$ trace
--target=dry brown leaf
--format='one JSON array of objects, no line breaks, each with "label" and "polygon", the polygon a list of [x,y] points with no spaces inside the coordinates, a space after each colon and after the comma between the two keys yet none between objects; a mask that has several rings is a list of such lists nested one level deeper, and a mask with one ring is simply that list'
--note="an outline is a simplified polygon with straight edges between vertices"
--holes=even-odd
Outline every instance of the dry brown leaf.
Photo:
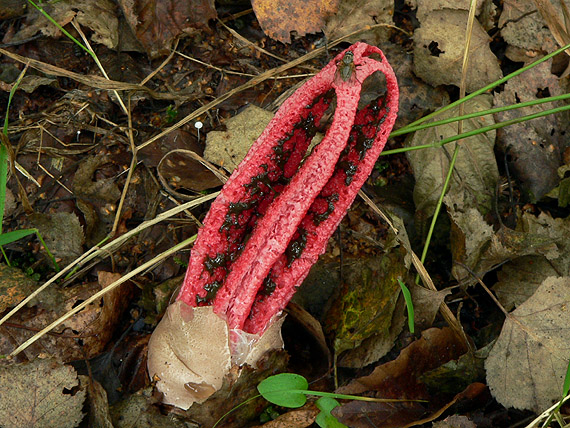
[{"label": "dry brown leaf", "polygon": [[320,411],[314,404],[307,404],[299,409],[291,410],[281,415],[275,419],[264,424],[252,428],[304,428],[312,425]]},{"label": "dry brown leaf", "polygon": [[85,391],[77,388],[79,383],[75,370],[70,366],[63,365],[53,360],[45,360],[37,359],[30,363],[9,366],[0,369],[0,425],[4,428],[72,428],[78,426],[83,417],[82,408],[85,397]]},{"label": "dry brown leaf", "polygon": [[[420,380],[420,376],[427,371],[434,369],[451,360],[456,359],[466,351],[463,341],[449,328],[440,329],[432,328],[422,332],[422,337],[404,349],[396,359],[387,363],[377,366],[371,374],[354,380],[346,386],[340,388],[336,392],[346,394],[361,394],[367,391],[373,391],[376,398],[387,398],[430,399],[429,394],[425,384]],[[390,427],[401,427],[419,419],[425,412],[425,407],[416,402],[394,403],[370,403],[354,401],[334,409],[333,414],[340,417],[340,421],[352,427],[367,427],[371,420],[375,426]]]},{"label": "dry brown leaf", "polygon": [[[525,0],[504,0],[503,5],[503,9],[499,19],[499,28],[501,28],[501,35],[508,44],[523,49],[548,52],[554,51],[557,47],[556,41],[560,42],[564,37],[562,28],[560,34],[561,40],[555,40],[551,30],[552,22],[546,23],[542,15],[538,12],[536,2]],[[550,14],[554,11],[551,21],[556,20],[556,21],[563,20],[562,10],[557,0],[554,3],[555,7],[550,4]]]},{"label": "dry brown leaf", "polygon": [[113,426],[109,410],[109,404],[106,391],[101,384],[93,379],[91,379],[87,376],[80,375],[79,378],[82,386],[87,386],[87,403],[89,407],[88,418],[89,416],[89,427],[98,428],[113,428]]},{"label": "dry brown leaf", "polygon": [[451,293],[451,290],[442,290],[434,291],[413,283],[412,282],[410,287],[415,315],[415,326],[418,331],[431,327],[441,305],[444,301],[446,296]]},{"label": "dry brown leaf", "polygon": [[[106,294],[102,301],[96,301],[73,317],[65,321],[53,335],[46,335],[26,349],[25,354],[31,360],[41,353],[48,353],[64,361],[70,361],[87,358],[91,358],[99,354],[104,348],[113,335],[114,331],[124,309],[129,302],[131,294],[129,286],[124,285]],[[22,343],[38,331],[53,321],[63,313],[77,306],[78,302],[82,302],[106,285],[121,277],[118,274],[99,271],[99,283],[89,283],[65,289],[56,293],[61,303],[55,309],[44,304],[28,308],[23,308],[10,319],[10,324],[0,325],[0,354],[8,354],[18,345]],[[43,299],[43,293],[38,299]]]},{"label": "dry brown leaf", "polygon": [[[394,2],[390,0],[356,0],[346,1],[339,2],[338,11],[327,19],[326,25],[323,29],[326,36],[329,40],[333,40],[362,29],[368,25],[384,24],[393,25],[394,6]],[[387,41],[389,36],[389,30],[385,27],[375,27],[374,29],[363,32],[358,32],[358,34],[350,37],[347,41],[354,42],[363,40],[370,44],[379,46],[383,49],[383,43]],[[392,66],[396,63],[388,56]]]},{"label": "dry brown leaf", "polygon": [[[449,186],[448,197],[445,202],[447,206],[473,207],[486,214],[491,208],[499,175],[494,153],[494,131],[470,137],[461,141],[453,176]],[[432,216],[448,173],[450,161],[455,148],[453,143],[441,147],[437,147],[407,152],[407,156],[411,164],[416,182],[414,189],[414,200],[418,216],[425,218]],[[457,135],[457,122],[417,131],[407,145],[412,146],[430,144]],[[483,110],[491,107],[491,97],[484,94],[466,102],[464,109],[465,113]],[[476,130],[482,127],[494,124],[493,118],[482,117],[463,121],[464,132]],[[458,109],[454,108],[437,117],[438,120],[458,115]]]},{"label": "dry brown leaf", "polygon": [[382,50],[391,64],[398,79],[398,86],[400,91],[399,108],[398,116],[395,127],[397,129],[406,125],[418,119],[433,109],[437,109],[449,104],[449,95],[442,87],[434,88],[416,77],[413,71],[413,59],[412,54],[405,51],[398,45],[388,42],[380,44]]},{"label": "dry brown leaf", "polygon": [[[417,17],[420,22],[433,11],[447,9],[468,11],[472,0],[417,0]],[[486,0],[477,0],[476,5],[476,15],[479,15]]]},{"label": "dry brown leaf", "polygon": [[[562,153],[567,145],[567,139],[568,125],[567,118],[561,115],[550,115],[537,120],[527,121],[497,130],[497,146],[507,157],[509,168],[518,178],[532,202],[541,199],[545,194],[556,186],[560,180],[557,170],[562,163]],[[534,100],[548,96],[563,95],[566,91],[558,77],[550,72],[552,61],[548,60],[522,74],[511,79],[506,83],[503,91],[494,95],[494,107],[501,107]],[[563,102],[531,106],[519,109],[501,112],[495,115],[497,122],[501,122],[518,118],[525,115],[538,113],[551,108],[563,106]]]},{"label": "dry brown leaf", "polygon": [[38,284],[31,278],[23,273],[20,269],[2,264],[0,264],[0,313],[3,313],[7,309],[17,305],[21,301],[34,291]]},{"label": "dry brown leaf", "polygon": [[[72,2],[63,2],[47,3],[42,5],[45,10],[57,23],[63,27],[68,24],[74,19],[82,26],[89,28],[92,32],[91,38],[93,42],[104,44],[110,49],[116,48],[119,40],[117,10],[116,5],[111,0],[77,0]],[[13,41],[24,40],[33,36],[38,32],[53,37],[62,35],[61,31],[42,14],[34,8],[29,5],[26,23],[20,31],[14,36]]]},{"label": "dry brown leaf", "polygon": [[159,56],[168,54],[174,41],[183,35],[189,35],[202,33],[209,31],[208,20],[217,18],[217,14],[213,0],[205,0],[186,2],[171,0],[120,0],[118,2],[130,27],[137,39],[143,46],[151,58],[155,58]]},{"label": "dry brown leaf", "polygon": [[337,12],[339,0],[252,0],[252,6],[255,14],[265,34],[274,39],[286,43],[290,43],[291,39],[291,32],[295,32],[298,37],[303,36],[308,33],[316,33],[321,31],[324,27],[326,18],[331,15]]},{"label": "dry brown leaf", "polygon": [[48,248],[61,265],[65,266],[83,254],[83,250],[82,245],[84,241],[83,229],[76,214],[64,212],[57,212],[51,214],[35,213],[29,217],[30,222],[39,230]]},{"label": "dry brown leaf", "polygon": [[570,355],[569,349],[570,337],[570,312],[568,308],[570,304],[570,277],[550,277],[545,280],[531,297],[510,314],[505,321],[502,331],[486,361],[487,381],[493,395],[502,405],[519,409],[528,409],[539,412],[549,407],[561,398],[562,389]]},{"label": "dry brown leaf", "polygon": [[503,266],[501,270],[497,272],[497,276],[498,282],[494,284],[493,290],[500,302],[507,311],[511,311],[532,296],[544,280],[548,277],[559,275],[554,265],[544,257],[540,256],[522,256]]},{"label": "dry brown leaf", "polygon": [[371,374],[354,380],[348,385],[339,389],[337,393],[354,394],[360,394],[366,391],[378,391],[382,398],[400,398],[404,396],[410,399],[428,399],[429,395],[425,387],[419,378],[425,372],[434,369],[451,360],[456,359],[467,351],[464,342],[449,328],[438,329],[432,328],[422,332],[422,337],[401,351],[400,355],[393,361],[377,366]]},{"label": "dry brown leaf", "polygon": [[231,173],[243,159],[253,143],[260,135],[273,117],[273,114],[264,109],[251,105],[239,113],[225,122],[226,131],[209,131],[206,138],[206,146],[204,152],[204,158],[210,162],[222,166]]},{"label": "dry brown leaf", "polygon": [[477,428],[477,425],[466,416],[457,415],[453,415],[446,418],[443,421],[435,422],[434,421],[433,428]]},{"label": "dry brown leaf", "polygon": [[[468,11],[444,9],[430,13],[414,33],[414,65],[416,74],[425,81],[433,86],[448,84],[459,86],[461,81],[462,63],[465,44],[465,29],[467,25]],[[502,73],[497,59],[490,49],[490,40],[488,35],[476,20],[474,23],[469,53],[470,61],[467,75],[466,92],[472,92],[502,77]]]}]

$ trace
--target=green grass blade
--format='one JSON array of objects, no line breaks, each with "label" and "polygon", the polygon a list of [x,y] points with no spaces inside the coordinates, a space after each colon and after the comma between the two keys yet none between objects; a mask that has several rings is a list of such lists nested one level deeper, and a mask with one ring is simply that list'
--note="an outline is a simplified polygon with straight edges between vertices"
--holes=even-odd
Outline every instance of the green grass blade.
[{"label": "green grass blade", "polygon": [[383,151],[380,156],[385,156],[393,154],[436,147],[440,147],[446,144],[465,138],[508,126],[519,123],[549,115],[560,113],[564,111],[570,110],[570,105],[559,107],[528,115],[480,128],[451,137],[429,144],[415,146]]},{"label": "green grass blade", "polygon": [[34,229],[22,229],[4,233],[0,235],[0,246],[6,245],[16,241],[25,237],[36,233],[38,229],[32,228]]},{"label": "green grass blade", "polygon": [[549,102],[562,101],[570,98],[570,93],[557,96],[542,98],[507,106],[493,108],[476,112],[432,122],[410,127],[405,127],[395,131],[390,134],[390,138],[393,137],[421,130],[464,120],[517,109],[547,103]]},{"label": "green grass blade", "polygon": [[414,310],[412,298],[411,294],[407,286],[398,278],[398,282],[402,290],[406,305],[407,309],[408,317],[408,323],[410,332],[413,333],[415,332],[414,321]]},{"label": "green grass blade", "polygon": [[415,121],[400,129],[404,129],[418,125],[450,109],[475,97],[476,96],[486,92],[520,74],[561,53],[570,48],[570,44],[563,47],[518,70],[517,70],[502,78],[450,104],[438,110]]},{"label": "green grass blade", "polygon": [[65,35],[70,39],[82,49],[95,59],[94,53],[85,46],[78,40],[73,36],[66,30],[56,21],[41,7],[35,3],[31,0],[27,1],[33,6],[45,17],[61,31]]}]

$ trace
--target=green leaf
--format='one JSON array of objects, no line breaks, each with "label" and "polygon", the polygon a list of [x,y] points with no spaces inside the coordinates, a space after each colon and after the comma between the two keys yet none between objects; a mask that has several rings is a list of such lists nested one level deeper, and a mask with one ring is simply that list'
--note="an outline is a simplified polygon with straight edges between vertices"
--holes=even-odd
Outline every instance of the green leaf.
[{"label": "green leaf", "polygon": [[414,310],[412,298],[411,294],[407,286],[398,278],[398,282],[402,290],[403,295],[406,303],[408,315],[408,322],[410,333],[414,333],[415,328],[414,327]]},{"label": "green leaf", "polygon": [[37,233],[37,229],[33,228],[31,229],[22,229],[4,233],[0,235],[0,246],[6,245],[13,242],[23,238],[29,235]]},{"label": "green leaf", "polygon": [[257,388],[259,392],[267,401],[280,406],[291,408],[297,408],[303,406],[306,402],[306,394],[302,391],[307,391],[308,387],[308,382],[304,377],[296,374],[288,373],[282,373],[268,378],[262,381]]},{"label": "green leaf", "polygon": [[329,397],[321,397],[316,401],[316,405],[321,411],[317,416],[315,422],[322,428],[349,428],[337,420],[331,413],[334,408],[340,405],[338,401],[333,398]]}]

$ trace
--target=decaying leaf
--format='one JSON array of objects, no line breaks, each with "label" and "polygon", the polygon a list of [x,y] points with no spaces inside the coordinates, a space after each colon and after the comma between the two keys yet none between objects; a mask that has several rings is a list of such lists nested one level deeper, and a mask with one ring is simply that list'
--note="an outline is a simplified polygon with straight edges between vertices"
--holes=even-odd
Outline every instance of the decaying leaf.
[{"label": "decaying leaf", "polygon": [[85,397],[85,391],[77,388],[79,383],[75,370],[70,366],[63,365],[53,360],[45,360],[37,359],[30,363],[9,366],[0,369],[0,425],[4,428],[51,428],[55,427],[68,428],[73,428],[79,425],[83,417],[82,408]]},{"label": "decaying leaf", "polygon": [[29,217],[30,220],[34,227],[38,228],[48,248],[56,258],[64,266],[80,256],[82,253],[82,245],[84,241],[83,229],[76,214],[75,213],[57,212],[52,214],[46,214],[36,213]]},{"label": "decaying leaf", "polygon": [[502,331],[486,361],[487,381],[493,395],[502,406],[528,409],[539,412],[549,407],[561,398],[563,384],[569,360],[570,325],[570,277],[548,277],[540,286],[533,295],[510,314],[505,321]]},{"label": "decaying leaf", "polygon": [[471,208],[466,214],[462,215],[459,211],[455,212],[448,211],[453,222],[452,250],[455,264],[453,268],[453,274],[458,281],[475,282],[470,274],[464,270],[461,264],[467,265],[472,271],[481,274],[487,272],[495,266],[507,260],[529,255],[535,255],[544,256],[558,273],[567,272],[570,265],[570,256],[568,250],[568,236],[570,236],[570,219],[555,219],[544,213],[537,217],[528,213],[523,214],[515,230],[510,229],[503,225],[495,232],[484,220],[480,214]]},{"label": "decaying leaf", "polygon": [[17,305],[21,301],[34,291],[38,284],[31,278],[23,273],[20,269],[2,264],[0,264],[0,313],[3,313],[7,309]]},{"label": "decaying leaf", "polygon": [[137,39],[144,47],[149,56],[153,58],[163,55],[168,54],[175,39],[184,35],[195,34],[199,32],[209,31],[208,20],[217,18],[217,14],[213,0],[206,0],[187,2],[147,0],[119,0],[119,4],[130,27]]},{"label": "decaying leaf", "polygon": [[74,194],[77,199],[77,206],[84,215],[86,224],[85,231],[86,239],[88,243],[92,242],[96,243],[105,237],[108,232],[105,225],[114,221],[116,210],[116,204],[120,197],[121,193],[116,182],[116,177],[112,177],[99,179],[94,179],[97,171],[107,164],[113,163],[111,157],[103,155],[96,155],[83,159],[78,168],[74,177],[72,187]]},{"label": "decaying leaf", "polygon": [[530,255],[517,258],[503,266],[497,273],[498,282],[493,286],[493,290],[500,302],[507,311],[511,311],[532,296],[544,280],[548,277],[557,276],[559,273],[552,263],[542,256],[534,256]]},{"label": "decaying leaf", "polygon": [[256,16],[265,34],[274,39],[288,44],[291,40],[291,32],[295,32],[297,36],[301,37],[309,33],[316,33],[322,31],[325,24],[325,19],[330,15],[336,13],[339,0],[302,0],[298,1],[286,0],[252,0],[252,6]]},{"label": "decaying leaf", "polygon": [[[501,35],[509,45],[512,45],[523,49],[538,50],[549,52],[558,48],[550,30],[541,15],[538,11],[533,1],[519,0],[504,0],[502,12],[500,16],[498,25],[501,30]],[[552,2],[559,12],[559,16],[562,17],[561,9],[557,0]]]},{"label": "decaying leaf", "polygon": [[255,140],[259,137],[269,122],[273,118],[273,114],[264,109],[251,105],[238,114],[225,122],[227,131],[211,131],[207,134],[206,147],[204,151],[204,158],[210,162],[222,166],[231,173],[243,159]]},{"label": "decaying leaf", "polygon": [[[418,76],[431,85],[451,84],[459,86],[461,79],[461,73],[462,61],[465,44],[465,29],[467,24],[468,12],[463,10],[456,10],[445,9],[438,11],[432,11],[422,22],[421,27],[414,32],[414,61],[415,71]],[[489,44],[489,36],[475,19],[470,48],[470,60],[468,69],[466,91],[472,92],[502,77],[502,73],[497,59],[490,49]]]},{"label": "decaying leaf", "polygon": [[[550,115],[537,120],[527,121],[497,130],[497,147],[503,152],[507,159],[509,168],[520,181],[530,200],[534,202],[540,199],[549,191],[557,185],[560,180],[557,171],[562,162],[562,153],[567,145],[567,135],[568,128],[567,118],[562,115]],[[544,62],[522,74],[511,79],[506,83],[503,91],[494,95],[494,107],[500,107],[535,100],[548,96],[562,95],[566,92],[557,76],[553,75],[550,71],[552,60]],[[505,111],[496,114],[496,120],[501,122],[540,112],[552,108],[562,106],[563,102],[558,103],[537,105],[514,110]]]},{"label": "decaying leaf", "polygon": [[[346,386],[339,388],[336,392],[346,394],[361,394],[367,391],[373,392],[377,398],[388,398],[429,399],[430,396],[425,384],[420,380],[421,375],[427,371],[432,370],[451,360],[456,359],[467,351],[464,342],[448,328],[441,329],[434,328],[422,331],[422,337],[403,349],[398,357],[394,360],[377,366],[371,374],[354,380]],[[375,426],[390,427],[400,427],[417,420],[425,413],[426,408],[417,402],[397,403],[368,403],[357,401],[353,401],[336,408],[332,413],[340,417],[342,422],[352,427],[361,427],[370,426],[370,420]]]},{"label": "decaying leaf", "polygon": [[[461,141],[454,173],[449,188],[449,193],[457,195],[453,200],[446,201],[447,205],[457,205],[473,207],[484,214],[490,210],[498,178],[498,170],[493,150],[495,136],[494,131],[470,137]],[[414,189],[414,200],[417,212],[422,212],[421,217],[427,218],[432,215],[443,186],[449,167],[449,163],[454,150],[455,144],[448,144],[442,147],[424,149],[407,152],[407,156],[411,164],[417,184]],[[452,136],[457,135],[457,123],[448,124],[416,132],[408,146],[414,146],[433,143]],[[465,113],[484,110],[490,108],[491,100],[489,96],[483,95],[475,98],[465,103]],[[463,131],[467,132],[495,123],[492,119],[487,116],[463,121]],[[438,116],[438,120],[458,115],[458,109],[454,108]]]},{"label": "decaying leaf", "polygon": [[91,379],[87,376],[80,375],[79,378],[82,386],[86,386],[87,392],[87,403],[89,407],[88,418],[89,416],[89,426],[97,428],[114,428],[111,419],[107,394],[105,390],[101,384],[95,380]]},{"label": "decaying leaf", "polygon": [[[471,1],[469,0],[417,0],[417,17],[420,22],[432,12],[436,10],[442,10],[446,9],[451,10],[459,10],[468,11],[470,7]],[[476,5],[476,15],[479,15],[486,0],[477,0]]]},{"label": "decaying leaf", "polygon": [[434,291],[411,282],[410,287],[415,315],[415,326],[418,331],[431,327],[441,305],[444,301],[446,296],[451,293],[451,290],[442,290]]},{"label": "decaying leaf", "polygon": [[[397,301],[400,294],[400,287],[396,279],[403,278],[406,272],[403,260],[404,254],[403,249],[397,249],[379,257],[361,260],[355,260],[350,264],[343,265],[343,283],[340,288],[338,298],[333,301],[330,309],[325,317],[325,332],[335,335],[334,344],[335,351],[338,356],[344,351],[358,347],[367,339],[373,336],[379,336],[383,339],[382,344],[378,349],[382,352],[367,352],[363,359],[357,362],[353,360],[350,366],[363,366],[371,363],[380,358],[391,349],[395,337],[389,334]],[[342,364],[348,364],[349,359]]]},{"label": "decaying leaf", "polygon": [[402,127],[418,119],[429,110],[437,109],[445,105],[449,104],[449,95],[442,87],[434,88],[415,76],[413,72],[413,59],[412,54],[402,50],[400,46],[387,42],[383,42],[380,46],[392,65],[395,73],[398,78],[398,84],[400,92],[399,108],[398,117],[396,123],[396,128]]},{"label": "decaying leaf", "polygon": [[[58,2],[42,4],[42,6],[49,15],[62,27],[68,25],[74,18],[82,26],[89,28],[92,32],[91,38],[93,42],[100,43],[106,46],[110,49],[116,48],[119,40],[117,11],[116,5],[111,0],[77,0],[72,2]],[[53,37],[62,35],[61,31],[36,9],[30,6],[28,7],[27,24],[14,36],[13,40],[24,40],[33,36],[40,31],[44,34]]]},{"label": "decaying leaf", "polygon": [[[99,354],[105,347],[113,335],[118,322],[131,297],[130,287],[125,284],[107,293],[104,298],[93,303],[55,329],[56,334],[46,335],[26,349],[23,354],[32,359],[41,353],[48,353],[56,356],[63,361],[70,361],[93,357]],[[13,325],[0,325],[0,354],[7,354],[34,334],[56,319],[63,313],[69,310],[121,276],[117,274],[99,271],[99,282],[87,283],[46,294],[50,299],[61,302],[57,305],[44,303],[45,292],[39,295],[36,299],[41,304],[31,307],[23,308],[12,317],[10,321]]]},{"label": "decaying leaf", "polygon": [[457,415],[453,415],[446,418],[442,421],[436,422],[433,424],[433,428],[477,428],[477,425],[466,416]]},{"label": "decaying leaf", "polygon": [[[330,41],[344,36],[361,29],[367,25],[384,24],[393,24],[394,6],[394,2],[390,0],[357,0],[355,1],[343,1],[339,2],[337,12],[328,17],[326,24],[323,28],[325,35]],[[381,46],[384,52],[384,43],[388,40],[389,32],[388,28],[384,27],[380,27],[364,32],[359,32],[346,40],[353,41],[365,40],[369,43],[374,45]],[[387,56],[392,64],[397,64],[388,54]]]},{"label": "decaying leaf", "polygon": [[404,395],[411,399],[428,399],[429,395],[425,386],[420,380],[420,376],[427,371],[432,370],[451,360],[456,359],[466,352],[466,347],[463,341],[448,328],[441,329],[431,328],[422,332],[422,337],[403,349],[398,357],[394,360],[377,366],[370,375],[356,379],[346,386],[339,389],[338,393],[355,394],[360,394],[366,391],[379,391],[386,398],[399,398]]}]

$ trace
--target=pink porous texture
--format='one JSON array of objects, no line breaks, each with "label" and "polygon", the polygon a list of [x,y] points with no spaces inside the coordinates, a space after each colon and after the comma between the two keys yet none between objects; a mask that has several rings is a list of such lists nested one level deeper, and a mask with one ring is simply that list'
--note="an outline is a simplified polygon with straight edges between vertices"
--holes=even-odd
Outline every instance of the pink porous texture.
[{"label": "pink porous texture", "polygon": [[[284,103],[227,182],[206,217],[193,248],[184,284],[177,298],[192,306],[213,305],[215,312],[226,319],[230,329],[237,329],[252,333],[263,333],[270,320],[285,307],[320,255],[325,251],[327,243],[370,173],[385,144],[397,116],[399,90],[394,72],[379,48],[357,42],[348,49],[353,53],[353,64],[343,60],[346,51],[342,52],[319,73],[309,80]],[[358,110],[362,82],[376,72],[384,73],[387,93]],[[333,119],[323,140],[306,157],[306,152],[321,120],[336,96],[336,107]]]}]

